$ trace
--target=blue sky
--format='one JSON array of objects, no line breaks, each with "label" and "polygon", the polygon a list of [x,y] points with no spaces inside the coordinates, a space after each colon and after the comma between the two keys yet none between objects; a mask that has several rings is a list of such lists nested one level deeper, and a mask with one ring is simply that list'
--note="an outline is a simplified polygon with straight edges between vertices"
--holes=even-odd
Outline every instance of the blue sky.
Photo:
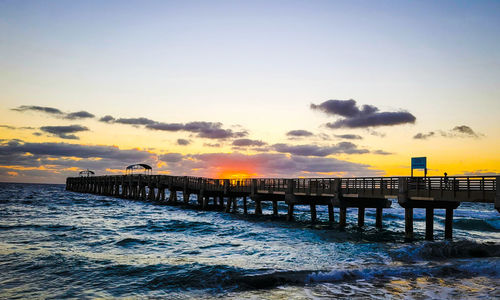
[{"label": "blue sky", "polygon": [[[345,161],[369,164],[375,169],[388,173],[401,173],[401,166],[413,155],[422,154],[445,159],[447,153],[430,143],[411,139],[418,133],[445,131],[465,124],[482,136],[460,152],[462,156],[474,148],[490,148],[498,145],[500,131],[498,126],[500,69],[500,1],[163,1],[0,1],[0,86],[2,97],[0,108],[4,125],[21,127],[62,126],[69,124],[35,114],[23,116],[11,109],[24,105],[53,107],[66,111],[90,111],[98,118],[107,115],[132,118],[143,117],[158,121],[183,123],[197,121],[222,122],[226,127],[247,129],[250,139],[263,140],[269,144],[286,142],[285,132],[296,129],[335,135],[345,133],[326,129],[323,124],[333,120],[308,108],[311,103],[318,104],[330,99],[354,99],[360,104],[374,105],[382,111],[409,111],[417,118],[415,124],[347,131],[365,137],[362,146],[396,153],[391,158],[378,159],[340,156]],[[205,140],[180,149],[173,141],[183,136],[162,135],[134,128],[124,134],[96,121],[89,121],[90,134],[83,133],[79,143],[87,145],[116,145],[123,149],[151,147],[158,152],[202,153],[218,151],[226,153],[233,151],[230,147],[204,147]],[[481,170],[493,164],[498,169],[498,162],[490,150],[479,155],[484,159],[456,168],[450,160],[442,168],[455,168],[455,172],[468,171],[476,164]],[[32,136],[24,131],[0,130],[3,139],[17,138],[27,142],[59,141],[52,136]],[[463,141],[441,135],[439,142],[446,149],[456,150]],[[300,141],[322,146],[340,141]],[[384,140],[366,133],[371,130],[383,131]]]}]

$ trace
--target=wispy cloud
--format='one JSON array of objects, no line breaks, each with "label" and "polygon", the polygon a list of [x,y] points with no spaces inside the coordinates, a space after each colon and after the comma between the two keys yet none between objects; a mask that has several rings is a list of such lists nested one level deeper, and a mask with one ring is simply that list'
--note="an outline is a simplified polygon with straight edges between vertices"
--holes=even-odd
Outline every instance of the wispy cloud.
[{"label": "wispy cloud", "polygon": [[309,131],[305,130],[292,130],[286,133],[286,135],[290,137],[306,137],[313,136],[313,133]]},{"label": "wispy cloud", "polygon": [[79,119],[94,118],[94,115],[86,111],[81,111],[66,113],[57,108],[41,106],[22,105],[16,108],[10,110],[21,112],[25,112],[29,111],[45,113],[55,117],[64,119],[73,120]]},{"label": "wispy cloud", "polygon": [[427,139],[438,136],[449,138],[479,138],[484,136],[484,134],[479,133],[475,131],[470,127],[465,125],[460,125],[453,128],[447,131],[441,130],[436,131],[432,131],[425,133],[418,133],[412,137],[415,139],[425,140]]}]

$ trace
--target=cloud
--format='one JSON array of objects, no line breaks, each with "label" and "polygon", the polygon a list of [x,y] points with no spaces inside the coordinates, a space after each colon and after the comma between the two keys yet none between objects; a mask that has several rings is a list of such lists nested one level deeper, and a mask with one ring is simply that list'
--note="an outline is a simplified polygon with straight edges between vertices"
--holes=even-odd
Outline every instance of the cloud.
[{"label": "cloud", "polygon": [[369,165],[350,162],[333,158],[298,156],[281,153],[263,153],[252,155],[248,155],[236,152],[232,153],[183,154],[177,153],[157,154],[137,149],[123,150],[113,146],[85,145],[62,143],[27,143],[17,140],[3,140],[0,144],[0,180],[10,180],[6,172],[17,172],[20,178],[16,180],[44,182],[63,182],[67,176],[78,176],[78,171],[87,168],[96,171],[97,175],[109,174],[110,170],[121,172],[128,164],[139,163],[146,163],[152,165],[155,173],[212,177],[217,177],[226,174],[242,173],[260,177],[295,177],[340,176],[380,176],[384,172],[372,169]]},{"label": "cloud", "polygon": [[40,106],[31,106],[23,105],[16,108],[10,110],[21,112],[31,111],[44,113],[60,118],[72,120],[90,118],[94,118],[94,115],[86,111],[80,111],[76,112],[66,113],[57,108]]},{"label": "cloud", "polygon": [[376,150],[371,152],[374,154],[381,155],[391,155],[394,153],[383,151],[385,150]]},{"label": "cloud", "polygon": [[257,177],[283,177],[287,178],[294,177],[314,177],[327,175],[332,176],[378,176],[384,173],[379,170],[372,170],[369,165],[354,163],[333,158],[316,157],[292,156],[276,153],[264,153],[252,155],[247,155],[236,152],[234,153],[216,153],[192,155],[190,160],[184,160],[182,168],[192,174],[193,172],[201,174],[205,174],[210,177],[217,177],[218,174],[224,174],[225,170],[230,170],[247,174],[251,174]]},{"label": "cloud", "polygon": [[259,140],[243,139],[237,139],[233,141],[232,145],[234,146],[241,147],[245,147],[252,146],[259,147],[267,145],[268,144],[264,142]]},{"label": "cloud", "polygon": [[147,125],[156,123],[156,122],[150,119],[142,117],[138,118],[120,118],[113,121],[115,123],[130,125]]},{"label": "cloud", "polygon": [[335,137],[343,139],[358,140],[364,139],[359,135],[351,134],[344,134],[342,135],[335,135]]},{"label": "cloud", "polygon": [[357,105],[355,100],[352,99],[348,100],[328,100],[318,105],[314,104],[310,105],[310,109],[322,111],[328,115],[344,117],[332,123],[327,123],[326,126],[333,129],[342,128],[362,128],[382,126],[391,126],[409,123],[414,123],[416,119],[411,113],[405,111],[393,112],[380,112],[377,107],[370,105],[363,105],[360,109]]},{"label": "cloud", "polygon": [[176,132],[184,129],[184,125],[180,123],[167,123],[157,122],[155,123],[146,125],[146,128],[153,130],[168,131]]},{"label": "cloud", "polygon": [[[40,157],[78,158],[85,159],[110,159],[129,163],[150,159],[154,154],[144,151],[134,149],[130,150],[122,150],[114,146],[85,145],[64,143],[27,143],[17,140],[10,140],[0,144],[0,165],[9,164],[15,162],[26,161],[26,165],[32,164],[34,160],[28,161],[30,157],[36,161]],[[21,160],[16,160],[16,158],[21,158]]]},{"label": "cloud", "polygon": [[435,132],[431,132],[433,131],[426,133],[418,133],[412,138],[417,139],[427,139],[435,135]]},{"label": "cloud", "polygon": [[315,156],[322,157],[334,154],[360,154],[369,153],[370,151],[366,149],[360,149],[354,144],[350,142],[342,142],[335,145],[331,146],[324,147],[315,145],[291,145],[279,143],[280,144],[275,144],[271,147],[276,151],[282,153],[289,153],[293,155],[304,156]]},{"label": "cloud", "polygon": [[109,123],[113,123],[115,120],[115,118],[110,115],[106,115],[106,116],[100,118],[99,121],[102,122]]},{"label": "cloud", "polygon": [[0,141],[0,180],[10,180],[6,177],[2,176],[1,170],[13,171],[19,173],[19,180],[26,182],[42,182],[63,183],[66,177],[71,176],[78,176],[78,171],[87,168],[95,171],[99,175],[109,173],[105,169],[123,170],[127,165],[140,162],[154,165],[157,160],[156,154],[145,151],[135,149],[127,150],[123,150],[113,146],[97,146],[62,143],[27,143],[17,140]]},{"label": "cloud", "polygon": [[147,129],[153,130],[174,132],[183,131],[195,133],[197,137],[212,139],[217,139],[240,138],[247,136],[248,134],[247,130],[235,131],[231,129],[226,129],[222,128],[223,123],[217,122],[208,122],[198,121],[186,123],[172,123],[158,122],[144,117],[138,118],[120,118],[116,119],[109,115],[101,118],[99,121],[107,123],[116,123],[137,126],[142,125]]},{"label": "cloud", "polygon": [[462,126],[456,126],[451,130],[452,132],[462,136],[468,137],[472,137],[476,138],[480,136],[479,134],[473,131],[471,127],[464,125],[460,125]]},{"label": "cloud", "polygon": [[183,146],[189,145],[191,142],[189,140],[185,139],[177,139],[177,144]]},{"label": "cloud", "polygon": [[167,153],[169,154],[160,155],[159,158],[161,160],[167,162],[179,162],[183,160],[183,155],[179,153]]},{"label": "cloud", "polygon": [[68,126],[46,126],[40,127],[40,130],[54,135],[64,139],[80,139],[75,135],[70,133],[75,133],[89,130],[87,127],[79,125],[70,125]]},{"label": "cloud", "polygon": [[204,143],[203,146],[208,147],[218,148],[222,146],[220,143]]},{"label": "cloud", "polygon": [[236,132],[230,129],[222,129],[222,123],[218,122],[204,122],[198,121],[196,122],[190,122],[185,124],[179,123],[166,123],[156,122],[148,125],[145,127],[152,130],[171,131],[185,131],[189,132],[196,133],[198,137],[212,139],[216,139],[239,138],[244,137],[248,135],[248,131],[238,131]]},{"label": "cloud", "polygon": [[56,108],[51,107],[33,106],[32,106],[23,105],[16,108],[11,109],[11,110],[21,112],[30,111],[41,112],[54,115],[64,115],[64,113],[60,110]]},{"label": "cloud", "polygon": [[464,125],[459,125],[461,126],[456,126],[450,130],[447,131],[439,130],[435,132],[431,131],[427,133],[418,133],[412,138],[416,139],[420,139],[424,140],[433,137],[438,136],[438,135],[443,137],[450,138],[479,138],[485,135],[474,131],[471,127]]},{"label": "cloud", "polygon": [[79,111],[77,112],[69,113],[64,116],[65,119],[73,120],[78,119],[93,118],[96,116],[86,111]]},{"label": "cloud", "polygon": [[32,130],[36,128],[33,127],[26,126],[20,127],[19,127],[8,125],[0,125],[0,128],[3,128],[11,130]]},{"label": "cloud", "polygon": [[286,133],[287,136],[296,137],[303,137],[312,136],[313,134],[312,132],[305,130],[293,130]]}]

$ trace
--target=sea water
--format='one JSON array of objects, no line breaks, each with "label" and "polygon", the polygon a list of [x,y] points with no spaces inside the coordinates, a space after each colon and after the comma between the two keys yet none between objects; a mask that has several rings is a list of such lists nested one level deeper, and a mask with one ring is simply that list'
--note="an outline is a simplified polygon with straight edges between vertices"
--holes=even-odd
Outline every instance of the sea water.
[{"label": "sea water", "polygon": [[[375,210],[366,209],[365,226],[361,229],[356,226],[357,210],[348,208],[348,225],[344,230],[329,224],[326,206],[318,206],[318,222],[310,224],[309,206],[296,206],[295,222],[285,221],[286,205],[280,204],[280,217],[273,217],[271,204],[263,203],[263,216],[243,215],[241,199],[238,214],[199,210],[194,207],[173,206],[65,191],[64,185],[48,185],[0,183],[0,298],[166,298],[311,299],[348,298],[397,299],[500,298],[500,215],[491,204],[476,204],[464,203],[455,211],[453,225],[454,242],[444,241],[444,210],[435,210],[435,242],[424,242],[425,210],[414,209],[416,242],[404,242],[404,210],[394,201],[392,208],[383,210],[383,229],[374,229]],[[249,200],[249,211],[253,212],[253,202]]]}]

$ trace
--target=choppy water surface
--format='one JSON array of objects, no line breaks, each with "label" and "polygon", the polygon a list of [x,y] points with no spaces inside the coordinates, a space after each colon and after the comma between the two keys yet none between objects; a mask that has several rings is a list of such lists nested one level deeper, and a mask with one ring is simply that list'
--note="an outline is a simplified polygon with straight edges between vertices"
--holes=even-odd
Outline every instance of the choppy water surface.
[{"label": "choppy water surface", "polygon": [[[384,299],[389,298],[441,299],[448,298],[500,298],[500,217],[491,204],[464,204],[455,211],[454,242],[442,242],[444,212],[436,209],[435,228],[437,241],[404,243],[404,211],[395,202],[392,209],[384,209],[384,230],[374,230],[375,210],[367,209],[364,230],[350,225],[344,230],[328,225],[326,207],[318,207],[319,224],[310,225],[308,207],[297,206],[296,214],[297,222],[285,222],[284,217],[272,218],[272,207],[264,205],[264,216],[260,217],[200,210],[70,192],[65,191],[62,185],[0,184],[0,298],[138,297],[187,298],[239,298],[294,299],[348,297]],[[415,209],[415,230],[418,238],[423,240],[425,211]],[[355,209],[348,211],[348,223],[355,224],[357,214]],[[285,214],[286,207],[282,206],[279,213]]]}]

